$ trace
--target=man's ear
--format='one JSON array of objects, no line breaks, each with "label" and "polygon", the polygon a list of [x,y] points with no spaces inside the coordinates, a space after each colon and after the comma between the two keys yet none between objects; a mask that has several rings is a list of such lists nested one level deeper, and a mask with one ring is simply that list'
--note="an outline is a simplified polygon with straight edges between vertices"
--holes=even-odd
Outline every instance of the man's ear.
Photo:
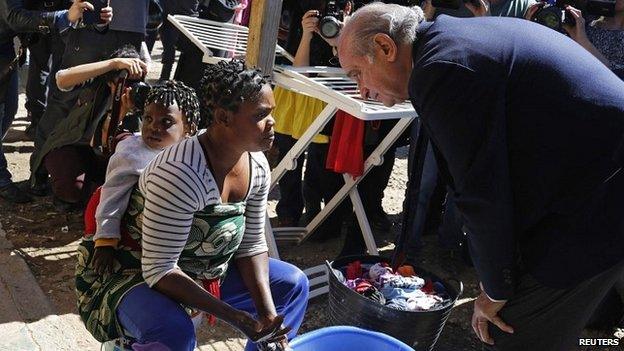
[{"label": "man's ear", "polygon": [[377,54],[379,54],[384,57],[387,62],[394,62],[397,58],[398,48],[396,44],[393,39],[384,33],[378,33],[372,38],[375,44]]},{"label": "man's ear", "polygon": [[213,123],[222,124],[222,125],[227,127],[229,125],[230,119],[230,112],[222,108],[216,108],[213,112],[214,118]]}]

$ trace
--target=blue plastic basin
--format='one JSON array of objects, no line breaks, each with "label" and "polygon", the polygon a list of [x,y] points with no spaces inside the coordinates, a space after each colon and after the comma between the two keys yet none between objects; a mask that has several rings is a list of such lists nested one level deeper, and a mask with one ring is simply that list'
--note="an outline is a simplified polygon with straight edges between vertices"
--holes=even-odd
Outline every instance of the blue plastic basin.
[{"label": "blue plastic basin", "polygon": [[413,351],[413,349],[404,343],[392,337],[385,334],[366,330],[360,328],[348,326],[332,326],[313,331],[299,336],[295,338],[289,343],[294,351],[355,351],[359,350],[374,351]]}]

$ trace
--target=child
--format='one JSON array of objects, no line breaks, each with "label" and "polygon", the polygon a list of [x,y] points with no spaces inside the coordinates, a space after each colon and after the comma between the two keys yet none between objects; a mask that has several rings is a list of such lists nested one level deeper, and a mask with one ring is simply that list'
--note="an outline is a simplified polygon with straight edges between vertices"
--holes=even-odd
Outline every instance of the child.
[{"label": "child", "polygon": [[[198,100],[193,89],[180,82],[167,81],[162,84],[152,87],[146,100],[141,129],[141,135],[133,135],[120,142],[110,160],[107,169],[105,182],[101,189],[100,201],[96,213],[96,219],[97,227],[95,237],[94,269],[100,274],[112,272],[114,253],[120,238],[120,225],[121,219],[126,210],[132,190],[146,166],[165,148],[195,134],[199,123],[199,105]],[[124,103],[128,103],[128,91],[123,95]]]}]

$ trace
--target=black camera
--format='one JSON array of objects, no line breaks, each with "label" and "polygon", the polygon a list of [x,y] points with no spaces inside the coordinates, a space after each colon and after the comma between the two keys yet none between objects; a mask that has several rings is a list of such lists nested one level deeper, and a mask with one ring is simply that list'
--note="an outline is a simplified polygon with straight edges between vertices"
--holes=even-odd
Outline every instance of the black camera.
[{"label": "black camera", "polygon": [[479,0],[432,0],[431,5],[437,8],[453,9],[456,10],[460,8],[462,4],[469,3],[478,8],[479,7],[481,6]]},{"label": "black camera", "polygon": [[146,100],[149,93],[151,89],[150,85],[142,81],[127,81],[125,86],[131,89],[129,96],[132,102],[137,109],[142,111],[144,109]]},{"label": "black camera", "polygon": [[570,5],[578,9],[587,15],[598,16],[605,16],[610,17],[615,14],[615,0],[558,0],[554,3],[546,2],[542,6],[533,16],[531,20],[563,33],[566,33],[563,27],[564,24],[574,26],[575,22],[574,18],[571,13],[565,10],[566,6]]},{"label": "black camera", "polygon": [[319,28],[320,34],[324,37],[329,39],[334,38],[338,35],[341,29],[342,25],[341,23],[344,21],[344,13],[337,3],[337,1],[329,0],[326,4],[324,13],[319,15],[320,20],[319,23]]}]

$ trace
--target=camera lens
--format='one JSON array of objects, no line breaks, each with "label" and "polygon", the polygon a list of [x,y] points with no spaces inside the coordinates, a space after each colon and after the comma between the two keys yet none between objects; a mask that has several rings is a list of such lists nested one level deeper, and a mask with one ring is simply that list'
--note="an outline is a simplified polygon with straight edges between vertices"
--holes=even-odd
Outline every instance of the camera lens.
[{"label": "camera lens", "polygon": [[147,96],[151,88],[149,85],[144,82],[135,82],[128,85],[132,89],[130,93],[130,98],[134,104],[137,109],[143,110]]},{"label": "camera lens", "polygon": [[322,36],[330,39],[335,37],[339,34],[340,30],[340,23],[335,17],[331,16],[326,16],[321,19],[319,26],[320,31]]}]

